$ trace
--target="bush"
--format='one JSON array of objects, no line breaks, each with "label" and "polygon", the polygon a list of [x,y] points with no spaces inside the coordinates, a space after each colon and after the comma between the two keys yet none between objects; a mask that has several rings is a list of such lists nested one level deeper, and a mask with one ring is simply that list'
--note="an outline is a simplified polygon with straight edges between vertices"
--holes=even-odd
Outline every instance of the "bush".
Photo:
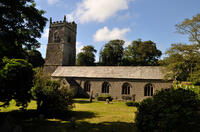
[{"label": "bush", "polygon": [[127,103],[126,101],[126,105],[129,106],[139,107],[139,102],[128,101]]},{"label": "bush", "polygon": [[106,99],[110,99],[108,100],[111,101],[114,99],[108,94],[100,94],[97,98],[98,101],[106,101]]},{"label": "bush", "polygon": [[136,119],[135,119],[137,128],[138,127],[138,132],[186,132],[190,131],[191,132],[195,132],[200,131],[200,113],[199,115],[200,101],[198,95],[194,92],[189,90],[181,89],[166,89],[158,92],[151,98],[146,99],[141,102],[138,108],[138,112],[136,115]]},{"label": "bush", "polygon": [[62,85],[60,80],[51,80],[48,76],[44,75],[42,70],[38,68],[36,71],[35,77],[34,80],[34,86],[32,89],[32,93],[33,97],[37,102],[37,108],[38,112],[44,114],[45,116],[52,117],[63,117],[63,116],[67,117],[72,107],[72,99],[73,95],[68,85]]},{"label": "bush", "polygon": [[192,74],[191,74],[189,79],[187,80],[193,81],[191,82],[195,85],[200,85],[200,70],[199,70],[197,71],[196,71]]},{"label": "bush", "polygon": [[5,106],[10,104],[9,103],[13,98],[16,102],[17,107],[18,106],[22,106],[22,108],[25,108],[30,101],[31,97],[31,95],[30,91],[33,85],[32,81],[33,79],[34,72],[32,68],[32,65],[25,60],[21,59],[10,59],[4,58],[1,63],[0,74],[0,101],[4,103]]}]

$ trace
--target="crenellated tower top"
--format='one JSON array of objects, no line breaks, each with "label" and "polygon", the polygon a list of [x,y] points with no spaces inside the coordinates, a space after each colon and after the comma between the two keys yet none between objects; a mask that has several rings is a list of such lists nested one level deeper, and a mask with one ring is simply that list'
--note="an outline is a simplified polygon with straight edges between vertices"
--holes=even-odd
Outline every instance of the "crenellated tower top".
[{"label": "crenellated tower top", "polygon": [[66,20],[66,16],[64,16],[64,20],[62,21],[54,21],[53,23],[52,18],[51,16],[50,19],[50,28],[53,27],[62,26],[66,26],[72,30],[72,31],[76,32],[77,30],[77,25],[74,21],[72,22],[67,22]]}]

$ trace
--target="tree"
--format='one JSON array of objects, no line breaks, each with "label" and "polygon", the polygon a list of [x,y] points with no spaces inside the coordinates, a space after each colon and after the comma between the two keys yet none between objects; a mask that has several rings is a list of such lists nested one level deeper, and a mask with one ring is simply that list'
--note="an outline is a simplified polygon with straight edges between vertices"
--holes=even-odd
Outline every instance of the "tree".
[{"label": "tree", "polygon": [[166,76],[167,78],[176,79],[180,81],[185,81],[189,78],[190,74],[192,74],[196,69],[199,64],[200,66],[200,46],[198,46],[195,44],[191,45],[181,44],[172,44],[170,49],[166,51],[166,54],[169,56],[163,59],[164,62],[166,67]]},{"label": "tree", "polygon": [[139,40],[133,41],[126,49],[125,48],[124,59],[126,63],[125,65],[134,65],[145,66],[152,65],[150,66],[158,65],[158,60],[162,53],[160,50],[158,50],[155,43],[149,40],[150,41],[141,41],[141,39],[137,39]]},{"label": "tree", "polygon": [[100,64],[103,65],[110,66],[114,66],[121,65],[123,57],[123,53],[124,49],[123,46],[125,42],[126,41],[120,40],[112,40],[110,41],[106,44],[105,45],[103,49],[100,53]]},{"label": "tree", "polygon": [[85,46],[82,48],[82,52],[80,52],[77,56],[77,60],[76,65],[81,66],[91,66],[95,65],[94,61],[95,63],[95,53],[97,52],[92,45],[87,45],[89,46]]},{"label": "tree", "polygon": [[195,17],[194,15],[192,19],[186,19],[180,24],[175,25],[178,33],[183,34],[185,34],[189,36],[189,40],[192,42],[196,43],[196,44],[200,45],[200,14],[197,14]]},{"label": "tree", "polygon": [[64,117],[69,116],[69,112],[67,111],[71,110],[73,102],[72,100],[73,94],[72,90],[70,89],[69,85],[61,83],[61,80],[52,80],[51,77],[44,74],[43,69],[39,68],[35,68],[35,73],[33,81],[34,85],[31,91],[34,100],[35,99],[37,102],[37,108],[38,112],[44,114],[45,116],[49,116],[54,118],[59,117],[66,118]]},{"label": "tree", "polygon": [[44,62],[45,62],[43,58],[42,57],[41,53],[39,51],[35,50],[29,50],[28,52],[27,50],[27,55],[28,53],[27,58],[28,62],[31,63],[34,68],[43,66]]},{"label": "tree", "polygon": [[10,59],[4,58],[2,63],[3,63],[4,66],[0,69],[0,101],[4,103],[3,106],[9,105],[9,102],[14,98],[18,106],[22,105],[24,109],[25,106],[26,107],[28,102],[30,102],[31,96],[30,89],[31,89],[33,85],[32,81],[33,79],[33,74],[32,65],[25,60],[21,59]]},{"label": "tree", "polygon": [[160,91],[157,91],[155,95],[151,98],[144,99],[140,104],[138,108],[138,113],[137,111],[135,122],[138,129],[138,132],[190,132],[188,131],[195,132],[200,131],[199,122],[200,124],[200,117],[199,110],[200,100],[198,94],[192,91],[183,89],[176,89],[170,88],[172,89],[164,89]]},{"label": "tree", "polygon": [[[37,48],[41,45],[40,44],[37,40],[37,38],[41,37],[41,32],[43,32],[43,30],[46,24],[47,19],[46,18],[42,16],[45,12],[43,10],[39,10],[35,8],[36,4],[35,5],[34,0],[0,0],[0,43],[2,47],[0,51],[1,55],[0,57],[5,54],[9,57],[13,57],[17,58],[12,54],[17,54],[18,56],[18,52],[22,50],[22,46],[29,50]],[[10,55],[6,53],[8,53],[13,53]],[[11,50],[12,52],[9,51]]]}]

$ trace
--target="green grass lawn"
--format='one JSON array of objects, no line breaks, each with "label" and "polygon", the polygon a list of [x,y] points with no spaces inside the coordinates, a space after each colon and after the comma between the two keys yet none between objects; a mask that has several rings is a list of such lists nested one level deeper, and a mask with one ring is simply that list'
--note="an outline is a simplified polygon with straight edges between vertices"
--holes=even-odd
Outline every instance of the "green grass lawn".
[{"label": "green grass lawn", "polygon": [[75,107],[73,108],[72,115],[75,119],[75,125],[71,125],[73,124],[68,120],[70,119],[51,119],[39,120],[36,114],[35,115],[36,106],[36,102],[34,101],[31,102],[28,107],[28,111],[23,111],[25,112],[20,111],[18,107],[15,106],[15,102],[13,101],[12,101],[10,106],[6,108],[0,108],[0,113],[1,115],[5,115],[9,114],[15,119],[13,122],[18,125],[22,127],[23,131],[36,132],[92,132],[119,132],[124,131],[131,132],[135,132],[136,130],[134,126],[134,118],[136,110],[136,108],[134,107],[127,107],[124,102],[117,102],[113,101],[111,104],[107,104],[104,102],[93,101],[93,103],[89,103],[89,99],[75,99],[74,101],[74,105]]}]

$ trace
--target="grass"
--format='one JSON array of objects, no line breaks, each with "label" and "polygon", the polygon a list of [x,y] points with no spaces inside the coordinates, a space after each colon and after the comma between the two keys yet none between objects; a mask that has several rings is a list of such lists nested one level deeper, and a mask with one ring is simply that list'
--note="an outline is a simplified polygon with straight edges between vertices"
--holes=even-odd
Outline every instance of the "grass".
[{"label": "grass", "polygon": [[134,112],[136,112],[136,108],[134,107],[127,107],[124,102],[112,102],[111,104],[107,104],[104,102],[93,101],[91,104],[88,99],[75,99],[74,102],[75,107],[73,108],[72,115],[75,119],[75,123],[71,123],[69,119],[51,119],[39,120],[36,113],[36,102],[34,101],[31,102],[28,107],[28,111],[20,111],[18,107],[15,106],[15,102],[13,101],[12,101],[10,106],[6,108],[0,108],[0,113],[1,117],[6,117],[4,116],[8,114],[15,118],[15,119],[14,123],[22,127],[22,130],[26,132],[26,131],[33,132],[42,132],[46,131],[51,132],[119,132],[124,131],[135,132],[136,130],[134,126],[134,116],[135,116]]}]

